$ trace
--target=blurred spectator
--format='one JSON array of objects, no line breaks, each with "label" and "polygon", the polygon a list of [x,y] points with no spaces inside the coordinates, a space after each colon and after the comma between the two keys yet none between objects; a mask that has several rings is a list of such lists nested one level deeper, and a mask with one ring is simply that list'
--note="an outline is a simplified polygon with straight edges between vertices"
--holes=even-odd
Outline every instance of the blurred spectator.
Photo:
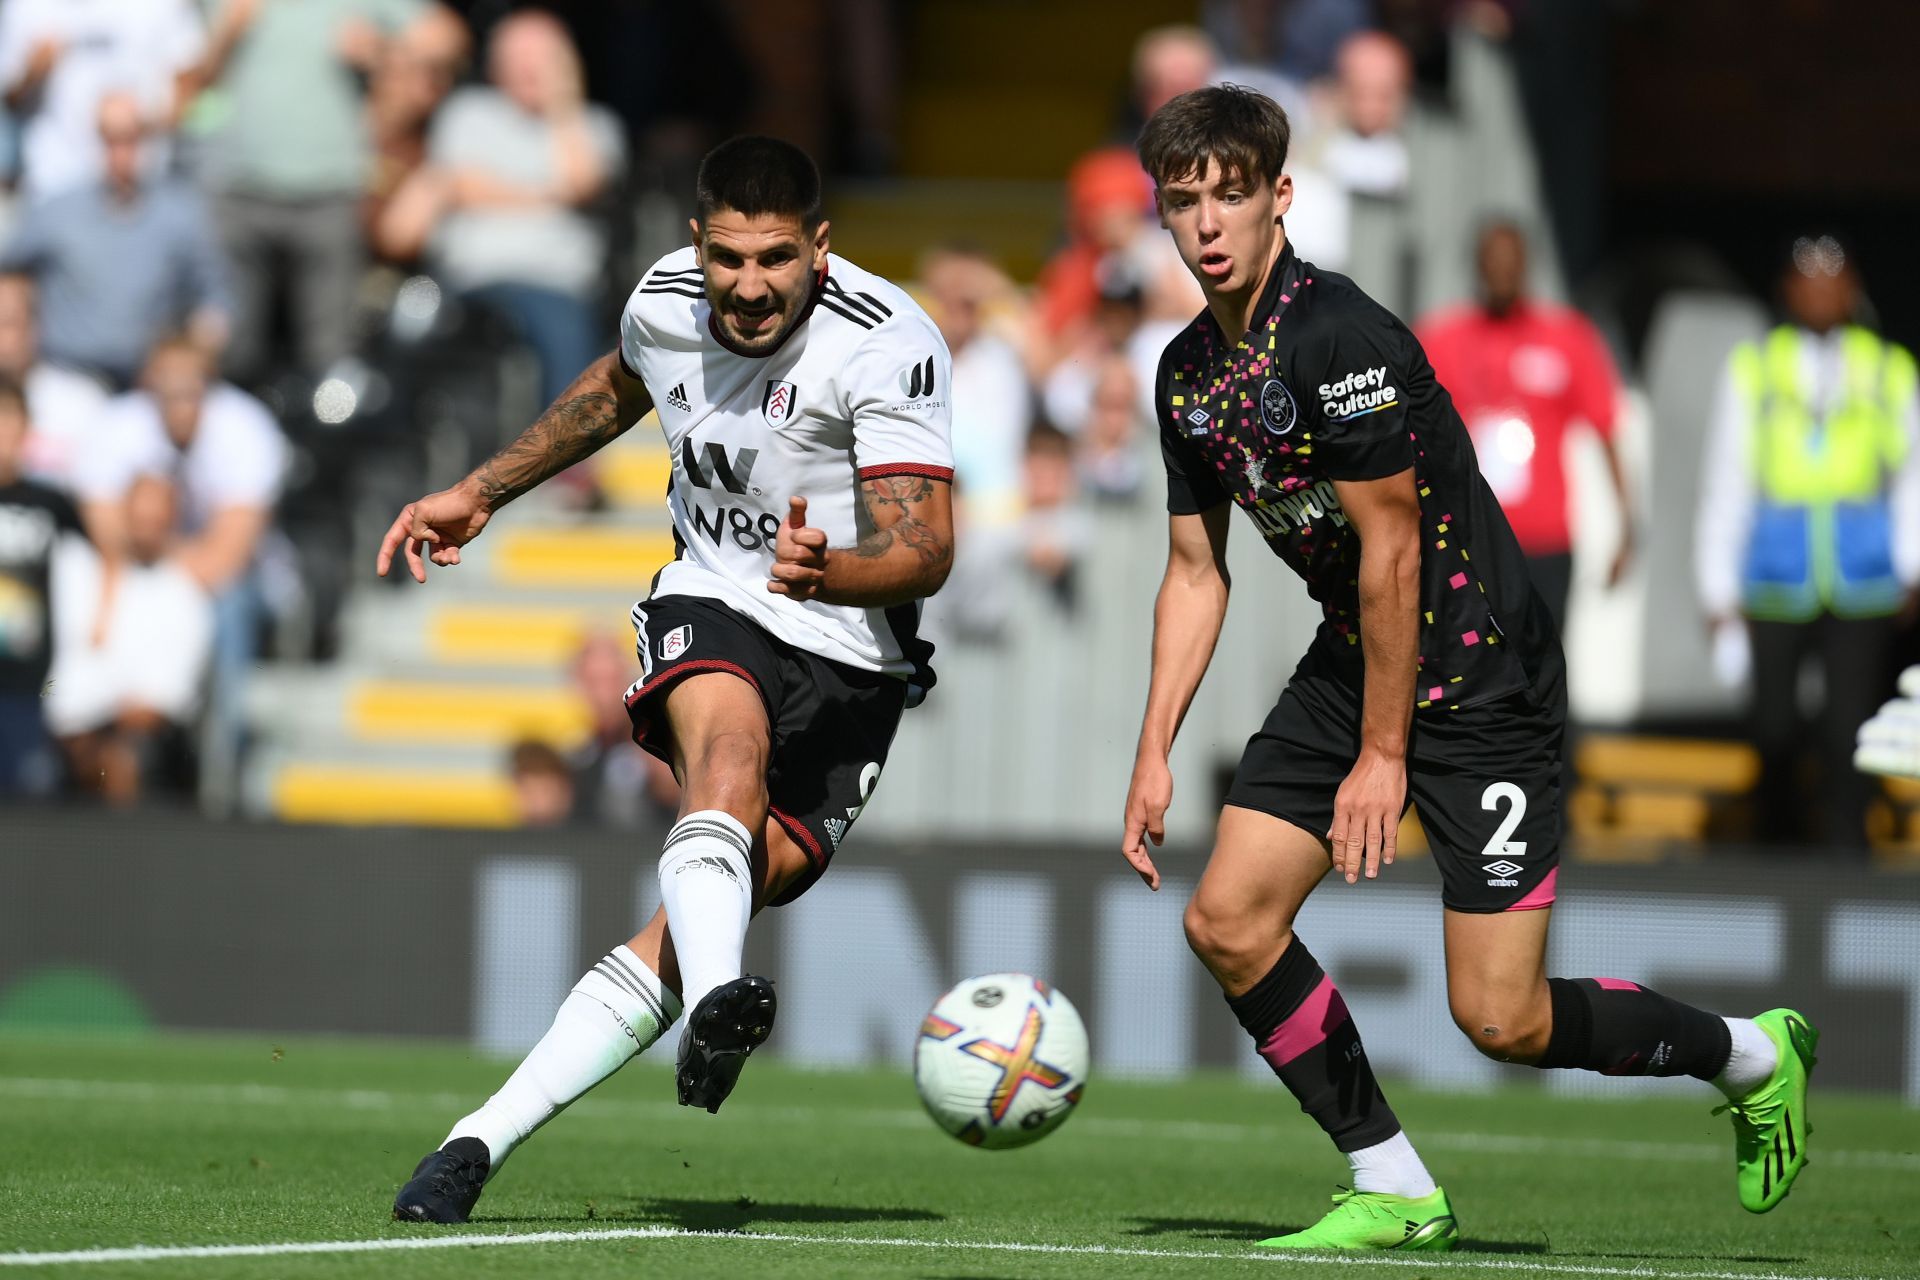
[{"label": "blurred spectator", "polygon": [[588,208],[620,181],[626,158],[618,120],[603,107],[585,102],[580,61],[564,27],[548,13],[523,9],[495,26],[489,50],[490,86],[459,90],[443,107],[429,134],[428,164],[395,196],[383,215],[379,236],[388,255],[405,261],[424,245],[435,270],[450,287],[503,314],[540,358],[543,400],[552,401],[605,344],[595,316],[609,249],[606,226]]},{"label": "blurred spectator", "polygon": [[952,430],[956,479],[955,520],[961,530],[953,573],[931,609],[930,629],[969,638],[990,639],[1000,634],[1012,606],[1011,577],[1018,569],[1025,441],[1033,418],[1034,396],[1021,356],[1012,344],[986,326],[988,309],[1011,292],[1011,284],[984,251],[959,244],[937,248],[923,258],[918,273],[929,311],[953,355]]},{"label": "blurred spectator", "polygon": [[1516,224],[1503,220],[1488,224],[1478,241],[1479,302],[1428,315],[1418,326],[1418,336],[1437,375],[1469,428],[1482,472],[1505,511],[1526,556],[1534,584],[1546,600],[1557,628],[1563,631],[1574,562],[1563,438],[1574,423],[1584,424],[1601,440],[1625,532],[1609,567],[1608,585],[1619,584],[1632,555],[1632,510],[1612,436],[1621,387],[1611,358],[1598,331],[1578,312],[1529,297],[1526,236]]},{"label": "blurred spectator", "polygon": [[183,326],[209,351],[219,350],[228,335],[230,309],[223,257],[213,237],[207,209],[196,192],[178,180],[149,178],[142,156],[148,128],[131,94],[108,93],[99,103],[98,128],[106,153],[106,178],[33,204],[0,256],[0,270],[32,273],[40,288],[41,345],[49,359],[98,373],[125,387],[136,376],[149,349],[163,334]]},{"label": "blurred spectator", "polygon": [[1094,380],[1088,414],[1076,437],[1077,470],[1081,487],[1096,500],[1127,500],[1138,492],[1143,476],[1140,442],[1143,437],[1140,388],[1133,368],[1124,354],[1115,354],[1104,359]]},{"label": "blurred spectator", "polygon": [[8,108],[24,119],[23,172],[25,191],[36,199],[99,183],[107,163],[95,125],[101,102],[111,92],[129,96],[137,119],[160,136],[145,158],[153,174],[165,169],[167,142],[190,90],[190,71],[201,56],[204,35],[197,7],[192,0],[6,0],[0,7],[0,91]]},{"label": "blurred spectator", "polygon": [[228,367],[245,379],[268,375],[275,299],[284,296],[298,365],[311,376],[346,354],[351,346],[350,321],[365,259],[359,204],[367,183],[369,147],[363,88],[394,34],[426,11],[426,0],[222,0],[196,81],[220,90],[226,110],[210,166],[218,190],[221,233],[234,267],[236,322]]},{"label": "blurred spectator", "polygon": [[550,744],[536,740],[523,740],[513,745],[509,754],[509,773],[516,800],[518,824],[525,827],[544,828],[561,826],[569,822],[574,812],[575,792],[573,775],[564,756]]},{"label": "blurred spectator", "polygon": [[155,347],[137,391],[118,397],[110,406],[97,445],[89,450],[77,480],[88,523],[107,556],[117,562],[129,556],[124,504],[136,478],[146,473],[172,477],[177,484],[182,540],[170,559],[214,599],[216,677],[224,687],[238,684],[254,656],[266,605],[254,568],[288,462],[288,447],[276,422],[259,401],[230,384],[216,381],[211,359],[193,342],[175,337]]},{"label": "blurred spectator", "polygon": [[[1815,837],[1837,848],[1864,848],[1863,816],[1876,784],[1850,766],[1855,733],[1888,693],[1898,620],[1912,615],[1920,574],[1920,403],[1913,355],[1854,322],[1862,296],[1857,270],[1838,241],[1826,236],[1796,241],[1780,287],[1787,321],[1759,340],[1736,346],[1722,375],[1709,430],[1696,535],[1696,565],[1702,605],[1720,635],[1737,636],[1742,618],[1751,653],[1753,734],[1764,764],[1759,794],[1764,837],[1787,841]],[[1817,660],[1824,679],[1815,743],[1823,776],[1817,805],[1797,785],[1796,766],[1804,732],[1800,695],[1802,668]],[[1809,810],[1825,814],[1817,830],[1804,823]]]},{"label": "blurred spectator", "polygon": [[1404,131],[1413,85],[1413,65],[1405,46],[1391,36],[1373,31],[1350,36],[1338,49],[1335,94],[1337,124],[1323,151],[1323,167],[1344,190],[1356,194],[1381,198],[1397,198],[1406,191],[1412,170]]},{"label": "blurred spectator", "polygon": [[1220,52],[1206,32],[1189,24],[1171,24],[1146,30],[1137,40],[1133,51],[1129,107],[1113,140],[1116,145],[1131,147],[1143,125],[1158,109],[1173,98],[1213,82],[1220,63]]},{"label": "blurred spectator", "polygon": [[1087,154],[1076,162],[1067,176],[1068,243],[1047,262],[1036,284],[1036,323],[1041,338],[1070,350],[1080,328],[1090,320],[1098,304],[1101,265],[1108,256],[1153,252],[1145,237],[1166,238],[1153,222],[1152,188],[1131,149],[1110,148]]},{"label": "blurred spectator", "polygon": [[77,460],[98,431],[107,401],[106,391],[94,379],[40,359],[35,286],[30,276],[3,273],[0,277],[0,378],[19,384],[25,391],[30,422],[24,462],[26,475],[63,490],[71,490]]},{"label": "blurred spectator", "polygon": [[670,820],[678,810],[679,788],[668,765],[633,742],[633,726],[623,699],[638,673],[632,644],[600,631],[587,637],[573,660],[572,679],[591,718],[590,736],[568,761],[572,772],[573,819],[581,823],[631,830],[646,825],[649,818]]},{"label": "blurred spectator", "polygon": [[[55,582],[56,654],[46,705],[47,722],[66,750],[72,774],[82,787],[119,806],[137,802],[156,782],[172,780],[184,735],[197,713],[213,639],[213,607],[204,588],[177,558],[178,505],[175,484],[163,475],[141,474],[128,486],[119,520],[125,532],[124,563],[111,570],[91,548],[71,548],[57,561]],[[109,571],[116,575],[110,595],[103,589]]]},{"label": "blurred spectator", "polygon": [[[1228,64],[1242,64],[1269,70],[1296,85],[1306,85],[1330,73],[1337,49],[1347,38],[1371,25],[1372,7],[1366,0],[1205,0],[1203,10],[1206,29],[1222,50]],[[1292,104],[1281,102],[1291,112]]]},{"label": "blurred spectator", "polygon": [[1049,423],[1037,423],[1028,437],[1025,462],[1026,510],[1021,531],[1028,567],[1064,611],[1073,612],[1077,602],[1077,569],[1092,537],[1086,513],[1077,506],[1072,440]]},{"label": "blurred spectator", "polygon": [[472,39],[464,21],[442,5],[436,4],[382,45],[368,84],[367,116],[373,156],[361,213],[362,225],[380,258],[409,266],[419,257],[420,244],[394,246],[405,251],[395,254],[377,238],[391,200],[426,162],[428,131],[433,115],[451,91],[457,70],[467,59]]},{"label": "blurred spectator", "polygon": [[57,776],[42,718],[42,693],[47,680],[52,653],[51,564],[61,535],[81,536],[82,524],[71,502],[58,491],[24,477],[24,457],[29,425],[26,398],[18,384],[0,381],[0,796],[47,791]]},{"label": "blurred spectator", "polygon": [[[1341,45],[1335,62],[1336,80],[1304,127],[1296,128],[1296,145],[1288,166],[1295,178],[1297,197],[1288,217],[1288,234],[1314,264],[1349,273],[1390,311],[1405,318],[1454,301],[1474,291],[1467,249],[1483,220],[1498,212],[1530,226],[1537,222],[1539,195],[1509,57],[1502,48],[1471,32],[1456,29],[1449,44],[1471,67],[1470,84],[1443,110],[1414,98],[1414,61],[1402,41],[1376,30],[1353,35]],[[1538,274],[1557,283],[1557,266],[1542,246]]]}]

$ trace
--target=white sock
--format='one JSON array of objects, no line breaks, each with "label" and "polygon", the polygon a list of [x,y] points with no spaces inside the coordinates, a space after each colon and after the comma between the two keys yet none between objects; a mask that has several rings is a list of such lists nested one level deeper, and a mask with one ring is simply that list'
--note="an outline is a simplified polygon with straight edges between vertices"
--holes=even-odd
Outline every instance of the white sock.
[{"label": "white sock", "polygon": [[1731,1050],[1726,1069],[1713,1082],[1730,1100],[1742,1098],[1769,1079],[1778,1066],[1778,1050],[1773,1040],[1751,1019],[1725,1018],[1731,1037]]},{"label": "white sock", "polygon": [[669,832],[659,866],[661,896],[681,974],[684,1005],[691,1012],[716,987],[741,976],[744,939],[751,913],[751,836],[740,822],[721,810],[692,812],[679,820]]},{"label": "white sock", "polygon": [[1382,1193],[1417,1198],[1433,1194],[1437,1186],[1403,1130],[1382,1143],[1347,1153],[1353,1175],[1354,1191]]},{"label": "white sock", "polygon": [[491,1178],[516,1146],[557,1113],[653,1044],[681,1013],[681,1000],[662,985],[657,975],[623,943],[578,982],[558,1010],[553,1025],[503,1085],[481,1108],[457,1122],[446,1141],[462,1137],[478,1138],[489,1149]]}]

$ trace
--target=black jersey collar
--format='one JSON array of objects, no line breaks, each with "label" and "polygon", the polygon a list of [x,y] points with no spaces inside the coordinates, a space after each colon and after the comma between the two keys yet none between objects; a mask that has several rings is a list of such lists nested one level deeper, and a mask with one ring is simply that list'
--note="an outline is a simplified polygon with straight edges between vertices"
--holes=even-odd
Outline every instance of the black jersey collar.
[{"label": "black jersey collar", "polygon": [[1298,283],[1298,262],[1291,241],[1284,241],[1281,252],[1272,264],[1258,303],[1249,325],[1249,333],[1262,328],[1284,311],[1291,302]]}]

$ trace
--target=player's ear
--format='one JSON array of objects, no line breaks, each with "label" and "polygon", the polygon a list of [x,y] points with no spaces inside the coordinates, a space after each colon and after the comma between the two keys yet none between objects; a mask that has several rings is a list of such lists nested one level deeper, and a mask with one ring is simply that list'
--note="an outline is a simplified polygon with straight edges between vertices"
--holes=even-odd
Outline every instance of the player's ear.
[{"label": "player's ear", "polygon": [[1275,182],[1274,187],[1276,221],[1288,212],[1293,196],[1293,184],[1290,174],[1282,172]]},{"label": "player's ear", "polygon": [[702,230],[698,218],[689,218],[689,225],[692,245],[696,252],[696,263],[704,265],[702,259]]},{"label": "player's ear", "polygon": [[812,269],[816,274],[826,268],[830,245],[830,222],[823,217],[815,230],[813,238]]},{"label": "player's ear", "polygon": [[1160,228],[1170,230],[1166,215],[1164,200],[1161,192],[1156,184],[1154,195],[1154,206]]}]

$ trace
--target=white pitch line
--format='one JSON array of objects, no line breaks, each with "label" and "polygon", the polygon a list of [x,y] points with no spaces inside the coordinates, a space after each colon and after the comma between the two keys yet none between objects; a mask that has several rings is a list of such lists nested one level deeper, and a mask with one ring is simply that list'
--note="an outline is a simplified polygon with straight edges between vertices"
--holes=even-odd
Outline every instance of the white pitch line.
[{"label": "white pitch line", "polygon": [[1764,1271],[1659,1270],[1649,1266],[1621,1267],[1589,1264],[1465,1258],[1429,1254],[1413,1257],[1338,1254],[1162,1250],[1111,1246],[885,1237],[843,1237],[764,1232],[709,1232],[654,1226],[526,1233],[273,1243],[246,1245],[143,1246],[57,1252],[0,1254],[0,1266],[36,1266],[385,1252],[435,1249],[503,1247],[624,1240],[768,1243],[817,1246],[1155,1259],[1166,1261],[1241,1261],[1283,1266],[1294,1265],[1417,1268],[1429,1271],[1495,1271],[1594,1277],[1645,1277],[1654,1280],[1862,1280],[1866,1278],[1794,1275]]},{"label": "white pitch line", "polygon": [[[0,1096],[67,1101],[194,1102],[225,1106],[333,1106],[349,1110],[454,1109],[473,1100],[450,1092],[408,1093],[373,1090],[312,1090],[266,1085],[226,1085],[17,1077],[0,1077]],[[1524,1156],[1553,1155],[1622,1160],[1721,1164],[1730,1161],[1730,1144],[1657,1142],[1629,1140],[1429,1131],[1417,1134],[1420,1145],[1433,1149]],[[1090,1116],[1074,1120],[1073,1132],[1108,1138],[1238,1143],[1287,1141],[1288,1133],[1270,1126]],[[835,1108],[758,1105],[744,1099],[734,1102],[729,1114],[765,1123],[807,1123],[830,1117],[838,1124],[893,1129],[921,1129],[929,1123],[920,1111],[895,1108]],[[1883,1150],[1821,1149],[1817,1157],[1824,1166],[1873,1170],[1920,1171],[1920,1153]],[[588,1097],[568,1109],[578,1114],[651,1118],[682,1117],[685,1110],[674,1103]]]}]

